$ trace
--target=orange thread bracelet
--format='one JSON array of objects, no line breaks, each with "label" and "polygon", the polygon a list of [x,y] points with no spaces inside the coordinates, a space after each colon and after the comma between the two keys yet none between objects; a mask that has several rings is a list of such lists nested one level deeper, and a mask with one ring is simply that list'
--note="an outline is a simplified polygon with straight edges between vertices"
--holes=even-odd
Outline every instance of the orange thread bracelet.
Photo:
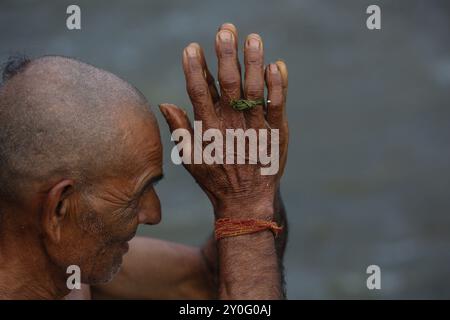
[{"label": "orange thread bracelet", "polygon": [[247,234],[255,233],[266,230],[268,229],[274,233],[275,237],[282,231],[283,227],[278,226],[275,222],[263,220],[253,219],[240,219],[220,218],[215,223],[215,236],[216,240],[228,237],[232,237]]}]

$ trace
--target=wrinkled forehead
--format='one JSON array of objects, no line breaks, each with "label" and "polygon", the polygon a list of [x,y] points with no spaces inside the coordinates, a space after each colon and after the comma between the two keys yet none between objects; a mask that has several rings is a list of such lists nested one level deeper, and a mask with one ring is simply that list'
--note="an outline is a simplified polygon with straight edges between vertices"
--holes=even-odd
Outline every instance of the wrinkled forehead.
[{"label": "wrinkled forehead", "polygon": [[162,146],[158,123],[151,110],[147,108],[143,108],[142,110],[130,112],[124,112],[121,116],[120,123],[123,133],[123,149],[127,163],[126,166],[133,172],[138,173],[146,171],[155,171],[155,173],[161,173],[162,169]]}]

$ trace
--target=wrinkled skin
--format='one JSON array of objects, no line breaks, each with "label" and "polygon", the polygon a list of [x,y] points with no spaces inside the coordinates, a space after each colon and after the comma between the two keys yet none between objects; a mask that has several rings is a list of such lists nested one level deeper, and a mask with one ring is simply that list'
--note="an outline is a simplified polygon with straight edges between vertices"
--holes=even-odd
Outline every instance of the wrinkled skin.
[{"label": "wrinkled skin", "polygon": [[[81,268],[83,282],[92,286],[93,298],[207,298],[240,299],[277,299],[283,297],[280,250],[284,251],[285,235],[275,239],[270,231],[207,242],[203,248],[195,248],[151,239],[133,238],[127,255],[127,241],[133,237],[139,224],[156,224],[161,219],[160,204],[152,183],[162,175],[162,150],[158,127],[152,115],[138,117],[123,113],[120,125],[126,133],[129,158],[120,170],[113,168],[101,173],[102,177],[91,184],[88,190],[81,191],[76,180],[58,176],[34,186],[36,191],[27,203],[0,205],[4,215],[0,237],[0,298],[62,298],[68,294],[66,266],[77,263]],[[264,68],[262,41],[258,35],[250,34],[245,43],[245,80],[242,85],[240,68],[237,56],[237,30],[232,24],[223,24],[216,38],[216,47],[219,69],[220,95],[206,66],[201,48],[196,44],[189,45],[183,52],[183,66],[186,76],[187,90],[194,108],[195,120],[202,120],[206,128],[275,128],[280,130],[280,169],[276,175],[260,176],[260,165],[191,165],[186,167],[211,200],[216,217],[273,219],[286,227],[279,192],[279,183],[286,163],[288,134],[285,108],[287,85],[287,68],[281,60]],[[164,104],[160,106],[171,130],[182,128],[190,130],[189,120],[183,110],[171,104]],[[263,97],[265,83],[270,103],[264,111],[262,105],[245,112],[234,111],[229,105],[230,100],[242,98],[257,100]],[[82,292],[75,291],[65,298],[90,298],[90,286],[84,286]],[[112,281],[104,285],[100,284],[110,280],[117,273]],[[260,46],[252,45],[254,39]]]},{"label": "wrinkled skin", "polygon": [[93,284],[108,282],[118,272],[125,254],[128,250],[128,242],[134,237],[139,224],[156,224],[161,220],[160,203],[152,184],[162,175],[162,149],[157,122],[149,112],[147,116],[124,114],[124,120],[119,124],[127,138],[123,146],[129,156],[129,162],[121,169],[105,167],[104,172],[99,173],[103,178],[91,183],[88,188],[80,188],[77,180],[54,177],[49,181],[39,183],[33,187],[37,190],[27,203],[2,204],[3,221],[2,225],[0,265],[0,298],[61,298],[69,292],[66,286],[66,270],[69,265],[79,265],[81,272],[82,283]]},{"label": "wrinkled skin", "polygon": [[[232,217],[241,216],[250,206],[259,205],[261,217],[270,218],[270,214],[265,208],[273,203],[286,162],[288,139],[288,128],[285,108],[287,89],[287,68],[282,60],[264,67],[263,46],[261,37],[254,33],[247,37],[244,48],[245,62],[245,76],[242,82],[241,69],[237,56],[238,48],[237,29],[231,24],[224,24],[217,34],[215,43],[218,60],[218,76],[220,87],[220,95],[215,85],[215,82],[207,67],[202,48],[196,43],[191,44],[183,51],[183,67],[186,78],[187,90],[194,109],[194,119],[202,121],[204,130],[211,128],[219,129],[225,138],[225,129],[278,129],[280,138],[279,155],[279,171],[274,175],[260,175],[261,164],[217,164],[213,165],[203,164],[185,164],[186,168],[205,191],[212,202],[218,217],[228,216],[234,210]],[[172,131],[179,128],[187,129],[192,132],[192,127],[183,110],[171,104],[162,104],[160,107]],[[265,111],[262,105],[243,112],[234,110],[230,105],[230,101],[241,99],[259,100],[264,98],[264,87],[266,83],[269,103]]]},{"label": "wrinkled skin", "polygon": [[[130,166],[129,170],[123,170],[120,176],[115,175],[101,180],[91,186],[87,192],[79,193],[73,192],[63,204],[62,210],[67,210],[68,214],[73,215],[76,223],[66,223],[61,229],[61,238],[57,246],[48,243],[48,252],[52,257],[53,261],[62,266],[73,264],[80,266],[83,282],[93,284],[110,281],[120,268],[123,256],[128,250],[128,242],[135,236],[138,224],[158,224],[161,218],[160,202],[152,183],[162,175],[162,148],[156,122],[149,119],[133,121],[133,127],[128,128],[127,134],[131,137],[129,146]],[[77,243],[78,254],[74,253],[67,259],[68,248],[74,248],[73,243]]]},{"label": "wrinkled skin", "polygon": [[[186,168],[207,194],[212,203],[216,218],[237,218],[274,220],[287,227],[285,219],[280,217],[284,213],[279,196],[279,183],[286,163],[288,140],[288,127],[285,109],[288,80],[286,65],[281,61],[268,65],[264,70],[263,45],[260,36],[254,33],[247,37],[244,48],[245,64],[244,82],[241,78],[241,70],[238,58],[238,40],[236,28],[231,24],[223,24],[216,35],[216,50],[218,61],[218,79],[220,87],[220,95],[207,67],[202,50],[198,44],[192,43],[183,51],[183,68],[185,73],[187,90],[194,109],[194,119],[202,121],[204,129],[213,128],[221,130],[223,137],[226,129],[279,129],[279,171],[273,175],[261,175],[261,164],[185,164]],[[219,254],[219,297],[226,299],[276,299],[284,297],[284,290],[281,282],[283,277],[280,267],[284,249],[285,234],[279,240],[282,244],[277,244],[269,230],[259,233],[221,239],[217,246]],[[162,104],[160,107],[172,132],[180,127],[193,132],[189,120],[183,110],[172,104]],[[264,83],[267,87],[269,104],[265,110],[262,105],[243,112],[234,110],[230,105],[231,101],[241,99],[259,100],[264,98]]]}]

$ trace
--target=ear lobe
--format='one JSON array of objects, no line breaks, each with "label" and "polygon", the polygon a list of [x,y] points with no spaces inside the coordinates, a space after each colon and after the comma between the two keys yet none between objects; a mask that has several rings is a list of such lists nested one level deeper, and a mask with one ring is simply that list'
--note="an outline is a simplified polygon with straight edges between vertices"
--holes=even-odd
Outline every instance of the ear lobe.
[{"label": "ear lobe", "polygon": [[43,229],[45,233],[51,240],[55,242],[59,242],[61,237],[61,229],[63,220],[66,216],[67,210],[67,203],[66,199],[72,188],[74,184],[73,180],[67,179],[61,181],[57,184],[51,188],[46,197],[44,203],[43,207],[42,222]]}]

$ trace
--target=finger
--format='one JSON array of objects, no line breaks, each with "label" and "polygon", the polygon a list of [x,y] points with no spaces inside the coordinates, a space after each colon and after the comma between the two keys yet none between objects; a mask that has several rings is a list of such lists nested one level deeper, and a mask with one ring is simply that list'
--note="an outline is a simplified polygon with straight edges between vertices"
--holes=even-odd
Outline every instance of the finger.
[{"label": "finger", "polygon": [[[286,65],[281,61],[277,61],[277,63],[269,65],[266,69],[266,82],[268,90],[268,100],[270,100],[267,109],[267,120],[271,128],[279,129],[279,149],[280,163],[286,164],[289,136],[289,132],[287,119],[285,110],[286,108],[286,98],[288,85],[287,70]],[[283,174],[284,166],[283,164],[280,174]]]},{"label": "finger", "polygon": [[[192,138],[194,136],[192,127],[185,111],[172,104],[163,103],[159,105],[160,110],[169,126],[170,131],[173,138],[175,130],[182,129],[187,130]],[[184,166],[190,171],[190,164],[192,164],[192,149],[193,151],[192,143],[185,143],[183,147],[183,152],[180,156],[182,157]],[[179,146],[179,144],[176,145]]]},{"label": "finger", "polygon": [[182,109],[173,104],[163,103],[159,105],[160,110],[169,126],[170,131],[172,132],[177,129],[185,129],[191,132],[192,131],[192,127],[189,120],[186,112]]},{"label": "finger", "polygon": [[183,53],[183,69],[185,74],[187,90],[194,109],[194,114],[195,120],[200,120],[211,123],[215,118],[215,112],[212,99],[201,61],[201,56],[198,48],[198,44],[190,44],[185,49]]},{"label": "finger", "polygon": [[287,92],[288,90],[288,72],[287,67],[284,61],[278,60],[276,63],[279,70],[281,74],[283,91],[283,123],[281,135],[288,137],[288,127],[286,111]]},{"label": "finger", "polygon": [[[218,74],[221,93],[221,98],[226,106],[233,100],[241,99],[241,76],[237,51],[237,39],[234,33],[227,29],[223,29],[218,32],[216,38],[216,52],[218,60]],[[226,109],[234,111],[231,107]]]},{"label": "finger", "polygon": [[[244,50],[245,64],[245,79],[244,92],[246,99],[253,100],[257,100],[264,99],[264,67],[263,44],[259,35],[255,34],[252,34],[247,37]],[[263,104],[262,104],[248,110],[244,113],[249,127],[254,128],[259,128],[263,127],[265,123],[264,118]]]},{"label": "finger", "polygon": [[[231,23],[224,23],[219,27],[218,31],[225,30],[227,30],[233,33],[235,39],[238,39],[238,35],[237,28]],[[235,43],[236,50],[238,46],[237,40]]]},{"label": "finger", "polygon": [[272,128],[281,129],[283,125],[284,119],[284,105],[283,82],[281,73],[278,68],[277,64],[273,63],[266,68],[265,77],[266,75],[266,83],[268,91],[268,96],[267,113],[266,117],[269,124]]},{"label": "finger", "polygon": [[283,91],[284,103],[286,103],[287,94],[288,86],[288,72],[286,64],[282,60],[278,60],[276,63],[281,74],[282,80]]},{"label": "finger", "polygon": [[[220,26],[218,31],[225,30],[232,32],[235,40],[234,45],[235,43],[236,52],[238,52],[238,32],[236,27],[231,23],[225,23]],[[242,75],[241,65],[238,59],[237,63],[240,75],[241,73]],[[241,95],[242,97],[243,93],[241,90]],[[242,87],[241,88],[242,90]]]},{"label": "finger", "polygon": [[200,55],[200,61],[203,69],[204,75],[208,85],[210,93],[213,103],[215,103],[220,100],[220,96],[216,87],[215,80],[211,73],[210,72],[208,67],[206,61],[203,50],[197,43],[195,43],[191,45],[193,45],[196,47]]}]

